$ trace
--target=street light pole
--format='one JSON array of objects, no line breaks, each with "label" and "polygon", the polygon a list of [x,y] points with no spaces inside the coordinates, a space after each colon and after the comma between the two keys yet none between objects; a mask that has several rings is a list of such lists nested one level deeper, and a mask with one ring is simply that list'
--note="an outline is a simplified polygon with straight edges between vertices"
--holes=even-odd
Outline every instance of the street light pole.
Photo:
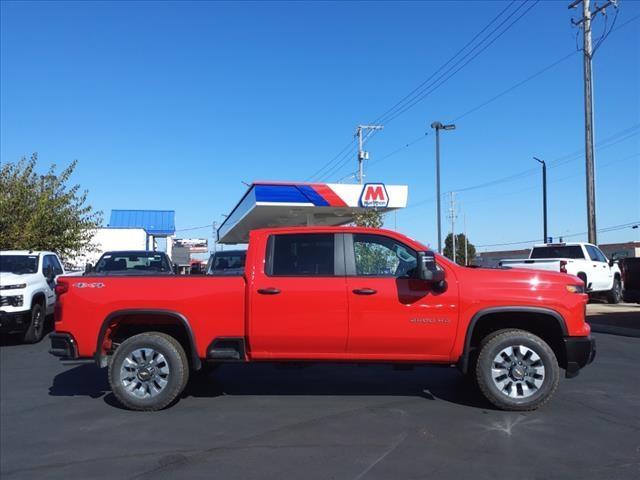
[{"label": "street light pole", "polygon": [[441,215],[441,204],[440,181],[440,141],[439,130],[453,130],[456,128],[454,124],[443,125],[441,122],[437,121],[431,124],[431,128],[435,129],[436,137],[436,196],[437,222],[438,252],[442,254]]},{"label": "street light pole", "polygon": [[548,242],[547,229],[547,189],[546,166],[546,162],[536,157],[532,157],[542,165],[542,169],[543,193],[543,219],[544,243]]}]

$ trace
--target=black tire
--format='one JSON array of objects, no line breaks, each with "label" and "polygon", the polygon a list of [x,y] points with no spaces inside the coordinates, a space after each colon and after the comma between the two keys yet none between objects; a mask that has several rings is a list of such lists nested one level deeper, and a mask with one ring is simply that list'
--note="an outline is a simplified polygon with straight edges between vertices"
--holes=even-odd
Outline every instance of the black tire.
[{"label": "black tire", "polygon": [[[476,382],[481,392],[490,403],[500,409],[512,411],[525,411],[534,410],[542,406],[553,396],[559,381],[560,371],[556,357],[553,351],[546,342],[537,336],[529,332],[514,329],[500,331],[490,335],[482,341],[476,365]],[[497,379],[505,384],[500,389],[493,375],[494,361],[501,352],[511,347],[517,347],[513,363],[503,359],[503,364],[509,367],[508,374],[501,375],[503,379],[496,373]],[[522,355],[522,346],[533,352],[526,360],[528,353]],[[536,386],[533,375],[542,376],[542,378],[535,378],[540,384]],[[520,379],[518,375],[524,372],[525,376]],[[531,358],[537,358],[536,362],[531,362]],[[545,367],[542,374],[540,366]],[[522,362],[516,361],[518,357]]]},{"label": "black tire", "polygon": [[617,276],[616,278],[615,276],[612,288],[607,294],[607,302],[610,304],[617,304],[621,302],[622,298],[622,288],[620,280]]},{"label": "black tire", "polygon": [[577,275],[584,283],[584,287],[585,291],[586,291],[588,287],[587,282],[587,277],[585,273],[581,272],[580,271]]},{"label": "black tire", "polygon": [[46,319],[45,310],[42,303],[37,302],[32,305],[30,313],[31,318],[29,326],[23,335],[23,343],[37,343],[43,338],[45,329]]},{"label": "black tire", "polygon": [[[174,337],[158,332],[147,332],[130,337],[117,348],[109,365],[108,377],[112,391],[120,403],[128,409],[142,411],[155,411],[163,409],[175,402],[186,386],[189,378],[189,363],[183,347]],[[143,356],[134,354],[143,349],[154,351],[151,360]],[[130,367],[132,357],[140,360],[136,368]],[[125,369],[131,380],[126,379],[122,376]],[[163,377],[161,371],[167,369],[167,374]],[[159,359],[163,359],[158,363],[153,363]],[[163,386],[162,381],[166,382]]]}]

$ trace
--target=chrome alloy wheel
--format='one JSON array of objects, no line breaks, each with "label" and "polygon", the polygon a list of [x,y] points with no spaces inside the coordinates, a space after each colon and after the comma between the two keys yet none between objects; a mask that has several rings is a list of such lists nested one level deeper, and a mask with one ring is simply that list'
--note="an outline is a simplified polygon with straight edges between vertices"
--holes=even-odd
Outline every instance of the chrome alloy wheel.
[{"label": "chrome alloy wheel", "polygon": [[505,348],[498,353],[494,359],[491,373],[494,384],[503,394],[509,397],[518,399],[527,398],[537,392],[544,383],[545,373],[545,369],[541,358],[534,350],[522,345],[513,345]]},{"label": "chrome alloy wheel", "polygon": [[128,354],[123,363],[120,372],[120,380],[126,391],[135,396],[141,398],[149,398],[154,397],[161,393],[166,386],[168,382],[170,371],[169,365],[164,356],[160,353],[150,348],[141,348],[135,350]]}]

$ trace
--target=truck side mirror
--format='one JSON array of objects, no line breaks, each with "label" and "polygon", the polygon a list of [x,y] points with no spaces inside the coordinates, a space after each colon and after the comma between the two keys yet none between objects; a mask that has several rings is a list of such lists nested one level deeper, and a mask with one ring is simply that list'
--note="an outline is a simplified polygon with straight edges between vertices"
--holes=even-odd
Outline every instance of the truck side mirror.
[{"label": "truck side mirror", "polygon": [[418,252],[417,266],[416,270],[417,278],[426,281],[436,284],[441,284],[445,279],[445,272],[437,268],[435,260],[435,254],[431,251],[424,252]]},{"label": "truck side mirror", "polygon": [[173,271],[175,275],[179,274],[179,269],[178,265],[174,263],[173,266]]},{"label": "truck side mirror", "polygon": [[85,266],[85,273],[91,273],[94,269],[93,265],[91,263],[87,263]]}]

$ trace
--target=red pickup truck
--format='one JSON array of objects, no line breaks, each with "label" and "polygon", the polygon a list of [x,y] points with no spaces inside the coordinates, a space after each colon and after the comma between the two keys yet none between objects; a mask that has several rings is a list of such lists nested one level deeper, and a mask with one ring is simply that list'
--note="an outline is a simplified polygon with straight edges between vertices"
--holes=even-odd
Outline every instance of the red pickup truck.
[{"label": "red pickup truck", "polygon": [[565,274],[529,270],[468,268],[456,265],[416,241],[392,231],[354,227],[302,227],[251,231],[244,274],[233,276],[106,276],[60,277],[56,289],[58,296],[50,353],[66,360],[89,360],[109,369],[108,377],[113,393],[124,406],[137,410],[159,410],[173,403],[185,388],[190,372],[223,362],[290,361],[334,361],[454,365],[470,376],[493,405],[506,410],[533,410],[547,401],[557,388],[561,367],[569,378],[594,359],[595,345],[584,317],[587,299],[581,279]]}]

